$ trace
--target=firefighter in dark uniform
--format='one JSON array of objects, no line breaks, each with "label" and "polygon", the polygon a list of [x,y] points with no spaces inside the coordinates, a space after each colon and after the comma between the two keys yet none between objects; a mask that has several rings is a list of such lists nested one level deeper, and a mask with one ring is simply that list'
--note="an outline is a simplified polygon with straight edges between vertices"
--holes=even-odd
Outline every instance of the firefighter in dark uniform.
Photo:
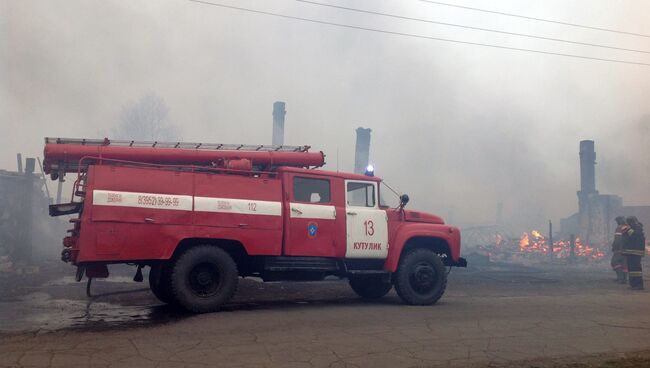
[{"label": "firefighter in dark uniform", "polygon": [[637,290],[644,290],[642,268],[641,262],[642,258],[645,254],[645,236],[643,230],[643,226],[636,217],[632,216],[625,219],[629,227],[623,234],[623,249],[622,253],[626,256],[628,268],[628,274],[630,289]]},{"label": "firefighter in dark uniform", "polygon": [[612,268],[616,273],[617,277],[616,282],[623,284],[627,283],[627,275],[628,269],[627,267],[626,256],[622,254],[623,248],[623,235],[629,228],[623,216],[618,216],[615,220],[617,224],[614,239],[612,245],[612,253],[611,264]]}]

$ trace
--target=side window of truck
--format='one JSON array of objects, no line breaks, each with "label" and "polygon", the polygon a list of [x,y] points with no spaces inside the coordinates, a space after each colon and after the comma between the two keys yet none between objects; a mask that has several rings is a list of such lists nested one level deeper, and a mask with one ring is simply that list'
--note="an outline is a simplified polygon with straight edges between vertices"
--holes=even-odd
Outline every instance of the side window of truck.
[{"label": "side window of truck", "polygon": [[347,185],[347,204],[351,206],[366,207],[375,207],[375,185],[372,183],[350,182]]},{"label": "side window of truck", "polygon": [[293,181],[294,189],[294,198],[296,201],[310,203],[330,203],[330,180],[299,177],[294,177]]}]

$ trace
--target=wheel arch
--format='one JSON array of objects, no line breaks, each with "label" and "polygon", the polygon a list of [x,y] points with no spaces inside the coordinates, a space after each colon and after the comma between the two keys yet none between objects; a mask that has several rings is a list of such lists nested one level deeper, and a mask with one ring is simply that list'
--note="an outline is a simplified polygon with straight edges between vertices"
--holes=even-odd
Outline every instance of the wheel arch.
[{"label": "wheel arch", "polygon": [[413,236],[407,240],[401,252],[401,256],[414,249],[422,249],[420,248],[430,249],[434,250],[436,253],[444,257],[450,257],[451,255],[449,244],[446,239],[440,237],[432,236]]},{"label": "wheel arch", "polygon": [[400,260],[405,254],[415,249],[431,249],[441,257],[445,265],[449,265],[453,262],[454,256],[449,240],[437,233],[418,233],[410,234],[402,240],[396,242],[396,245],[391,247],[387,260],[384,267],[387,271],[394,272],[396,271]]},{"label": "wheel arch", "polygon": [[194,247],[202,245],[208,245],[220,248],[230,255],[235,262],[239,270],[240,274],[244,273],[250,268],[250,259],[245,247],[240,241],[231,239],[213,238],[185,238],[180,241],[174,250],[170,260],[173,260],[186,251]]}]

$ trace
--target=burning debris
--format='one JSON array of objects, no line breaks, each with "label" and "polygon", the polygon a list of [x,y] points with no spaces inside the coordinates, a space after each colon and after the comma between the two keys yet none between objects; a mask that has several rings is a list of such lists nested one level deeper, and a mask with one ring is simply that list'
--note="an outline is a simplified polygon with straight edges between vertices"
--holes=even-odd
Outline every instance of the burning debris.
[{"label": "burning debris", "polygon": [[551,256],[555,258],[561,259],[574,257],[582,259],[597,261],[603,259],[605,255],[604,247],[592,247],[583,243],[579,237],[573,241],[569,240],[565,240],[553,241],[553,245],[552,250],[549,244],[549,240],[536,230],[531,230],[530,235],[525,231],[519,239],[519,249],[521,253],[535,255]]},{"label": "burning debris", "polygon": [[528,232],[524,232],[519,238],[515,237],[507,237],[498,233],[494,235],[492,241],[477,246],[480,252],[488,257],[493,261],[545,261],[562,259],[565,260],[573,260],[584,263],[591,262],[600,262],[605,259],[607,246],[606,244],[598,245],[599,246],[587,244],[578,237],[573,240],[568,240],[564,239],[552,242],[552,249],[549,245],[550,239],[537,230],[533,230]]}]

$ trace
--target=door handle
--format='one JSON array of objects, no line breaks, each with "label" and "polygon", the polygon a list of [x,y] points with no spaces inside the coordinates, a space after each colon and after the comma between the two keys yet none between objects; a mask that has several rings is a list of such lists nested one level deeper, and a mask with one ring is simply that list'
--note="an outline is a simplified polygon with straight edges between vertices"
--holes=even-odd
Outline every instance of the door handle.
[{"label": "door handle", "polygon": [[156,221],[152,218],[144,218],[144,221],[148,223],[152,223]]},{"label": "door handle", "polygon": [[292,207],[291,210],[292,211],[298,214],[302,214],[304,213],[300,210],[296,208]]},{"label": "door handle", "polygon": [[357,215],[357,213],[355,212],[347,212],[348,215]]}]

